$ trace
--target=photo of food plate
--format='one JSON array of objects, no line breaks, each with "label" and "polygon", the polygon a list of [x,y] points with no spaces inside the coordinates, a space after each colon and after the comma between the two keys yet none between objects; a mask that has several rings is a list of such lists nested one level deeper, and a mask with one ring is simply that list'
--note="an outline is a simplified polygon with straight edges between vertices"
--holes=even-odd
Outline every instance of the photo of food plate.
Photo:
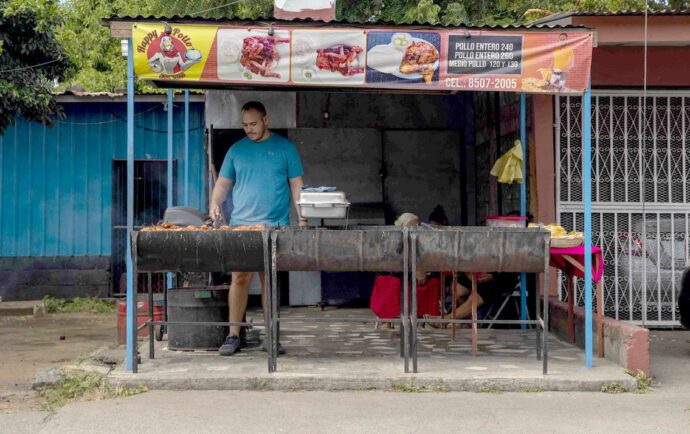
[{"label": "photo of food plate", "polygon": [[421,83],[429,85],[437,83],[439,78],[440,50],[441,39],[439,33],[427,32],[369,32],[367,38],[367,61],[366,82],[371,83],[401,82],[410,83]]},{"label": "photo of food plate", "polygon": [[218,79],[231,81],[284,82],[289,82],[290,42],[290,35],[288,31],[275,31],[272,36],[268,36],[268,29],[219,29],[217,35],[217,69]]},{"label": "photo of food plate", "polygon": [[292,51],[291,74],[293,82],[304,84],[364,84],[365,74],[366,36],[364,31],[350,31],[294,30],[292,36]]}]

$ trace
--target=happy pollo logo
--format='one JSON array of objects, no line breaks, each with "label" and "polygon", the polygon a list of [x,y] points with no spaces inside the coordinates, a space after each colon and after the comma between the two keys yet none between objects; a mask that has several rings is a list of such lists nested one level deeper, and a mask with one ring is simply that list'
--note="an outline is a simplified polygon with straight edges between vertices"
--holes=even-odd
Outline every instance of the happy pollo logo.
[{"label": "happy pollo logo", "polygon": [[163,32],[159,34],[157,30],[150,31],[136,48],[139,53],[145,53],[148,59],[148,64],[151,71],[160,74],[158,78],[165,79],[180,79],[185,77],[185,71],[202,60],[202,53],[198,50],[194,49],[189,35],[182,33],[179,28],[172,28],[167,22]]}]

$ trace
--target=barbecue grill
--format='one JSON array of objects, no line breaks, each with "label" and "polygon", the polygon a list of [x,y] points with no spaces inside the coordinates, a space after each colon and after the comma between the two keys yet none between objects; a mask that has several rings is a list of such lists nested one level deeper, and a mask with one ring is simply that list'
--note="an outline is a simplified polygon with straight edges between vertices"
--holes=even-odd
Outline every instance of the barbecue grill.
[{"label": "barbecue grill", "polygon": [[[425,320],[416,318],[416,280],[412,282],[411,307],[408,278],[417,271],[490,272],[543,272],[548,288],[548,232],[538,229],[469,227],[420,228],[414,229],[396,226],[364,226],[345,228],[310,228],[280,227],[257,231],[188,230],[132,232],[133,271],[156,272],[219,272],[242,271],[267,272],[267,338],[269,346],[268,372],[277,371],[278,324],[289,320],[278,318],[277,271],[386,272],[403,272],[403,293],[400,319],[391,321],[401,323],[401,355],[404,359],[405,372],[408,372],[408,356],[412,354],[413,372],[417,371],[416,342],[416,324]],[[493,321],[537,325],[537,358],[542,359],[545,373],[547,355],[545,325],[548,320],[548,291],[544,293],[543,316],[531,321]],[[487,321],[476,320],[476,308],[472,320],[438,320],[444,322],[473,324],[473,353],[476,353],[476,325]],[[353,321],[346,318],[329,318],[335,322]],[[252,326],[247,323],[228,323],[215,324]],[[150,330],[157,324],[166,323],[149,321]],[[153,359],[153,343],[151,339],[150,354]],[[315,319],[303,318],[298,321],[309,321]]]}]

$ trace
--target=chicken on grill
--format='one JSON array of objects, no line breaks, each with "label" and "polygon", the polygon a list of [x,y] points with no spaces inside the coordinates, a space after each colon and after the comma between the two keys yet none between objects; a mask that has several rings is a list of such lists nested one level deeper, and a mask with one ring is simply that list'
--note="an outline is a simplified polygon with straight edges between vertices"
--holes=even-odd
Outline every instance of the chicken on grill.
[{"label": "chicken on grill", "polygon": [[362,47],[358,46],[341,45],[317,50],[317,54],[316,65],[319,69],[334,72],[338,72],[344,76],[348,77],[357,74],[364,73],[364,67],[354,66],[357,61],[357,56],[364,51]]},{"label": "chicken on grill", "polygon": [[241,65],[248,69],[253,73],[265,77],[269,77],[280,78],[280,74],[270,71],[277,65],[280,55],[276,47],[276,43],[289,43],[289,39],[282,39],[271,36],[264,36],[258,35],[246,38],[243,41],[242,53],[240,61]]},{"label": "chicken on grill", "polygon": [[426,83],[431,83],[434,72],[434,64],[439,58],[438,50],[431,44],[427,42],[419,41],[421,42],[414,42],[407,48],[399,69],[402,74],[408,74],[417,73],[421,74]]}]

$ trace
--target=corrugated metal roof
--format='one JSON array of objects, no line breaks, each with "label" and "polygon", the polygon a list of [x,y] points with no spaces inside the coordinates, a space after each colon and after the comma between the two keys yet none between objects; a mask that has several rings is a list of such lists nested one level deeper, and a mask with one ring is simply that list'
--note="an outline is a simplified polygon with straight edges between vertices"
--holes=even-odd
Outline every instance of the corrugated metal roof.
[{"label": "corrugated metal roof", "polygon": [[401,26],[468,29],[560,29],[585,29],[585,26],[537,24],[518,25],[486,25],[478,26],[472,25],[446,26],[425,22],[397,23],[380,20],[373,22],[356,22],[345,20],[326,21],[309,19],[281,20],[275,18],[271,16],[262,16],[255,19],[246,19],[232,16],[219,18],[215,18],[187,15],[182,16],[178,15],[170,16],[144,16],[140,15],[136,16],[118,16],[114,15],[101,21],[108,26],[111,22],[120,21],[146,22],[155,21],[209,23],[217,24],[234,22],[253,23],[270,21],[276,25],[305,24],[309,23],[327,26],[365,26],[369,27],[386,26]]},{"label": "corrugated metal roof", "polygon": [[[566,18],[574,16],[588,17],[603,16],[644,16],[644,10],[632,10],[613,11],[574,11],[562,12],[550,15],[531,22],[530,25],[544,25]],[[681,16],[690,15],[690,9],[664,9],[662,10],[651,10],[646,14],[649,16]]]},{"label": "corrugated metal roof", "polygon": [[[613,12],[605,11],[576,11],[571,15],[580,16],[644,16],[644,10],[624,10],[622,11],[617,11]],[[650,10],[647,15],[652,15],[656,16],[665,15],[690,15],[690,9],[674,10],[676,9],[666,9],[662,10]]]}]

